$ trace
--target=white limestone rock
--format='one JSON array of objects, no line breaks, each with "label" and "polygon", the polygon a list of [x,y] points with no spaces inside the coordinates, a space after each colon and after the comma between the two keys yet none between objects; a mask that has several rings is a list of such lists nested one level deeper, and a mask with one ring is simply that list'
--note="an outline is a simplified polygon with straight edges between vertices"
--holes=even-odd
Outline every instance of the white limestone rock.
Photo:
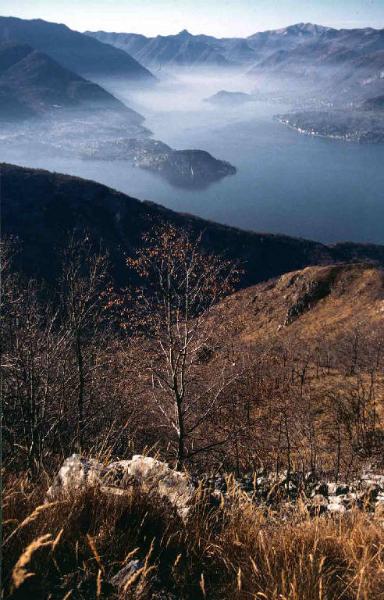
[{"label": "white limestone rock", "polygon": [[47,500],[50,501],[59,499],[66,495],[71,494],[87,486],[94,486],[100,484],[103,470],[103,465],[94,459],[86,459],[74,454],[65,460],[47,493]]},{"label": "white limestone rock", "polygon": [[133,485],[140,486],[146,493],[154,493],[167,500],[174,506],[181,517],[185,518],[188,513],[189,505],[194,493],[194,488],[188,475],[170,468],[168,464],[150,457],[134,455],[131,460],[116,461],[105,467],[96,460],[83,458],[75,454],[65,460],[47,493],[47,500],[57,500],[68,494],[73,493],[88,486],[99,486],[102,493],[118,495],[124,495],[124,491]]},{"label": "white limestone rock", "polygon": [[129,471],[131,476],[147,491],[156,491],[159,496],[168,500],[172,505],[176,507],[179,514],[184,517],[188,514],[188,507],[194,493],[194,488],[187,474],[170,468],[167,463],[162,462],[152,458],[139,455],[134,455],[130,462]]}]

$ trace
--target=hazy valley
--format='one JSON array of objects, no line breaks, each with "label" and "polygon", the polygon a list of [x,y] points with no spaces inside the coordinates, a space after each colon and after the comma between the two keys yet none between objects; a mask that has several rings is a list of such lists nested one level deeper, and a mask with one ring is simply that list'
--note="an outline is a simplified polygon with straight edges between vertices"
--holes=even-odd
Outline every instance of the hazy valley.
[{"label": "hazy valley", "polygon": [[[379,243],[383,241],[381,221],[384,216],[382,198],[383,175],[379,167],[384,157],[381,142],[383,111],[340,107],[340,91],[336,102],[329,92],[330,84],[317,86],[306,76],[292,75],[280,77],[275,61],[284,48],[291,61],[305,49],[307,63],[314,54],[312,70],[346,87],[344,104],[354,101],[360,107],[378,97],[381,70],[379,57],[367,58],[380,49],[382,40],[380,32],[342,32],[300,25],[281,31],[258,34],[247,40],[203,40],[204,47],[226,46],[225,58],[214,65],[204,53],[191,52],[201,39],[188,33],[156,39],[156,46],[165,44],[167,61],[158,72],[159,65],[145,63],[157,78],[138,72],[134,59],[128,64],[122,58],[123,49],[104,44],[110,34],[96,35],[101,41],[73,32],[62,26],[58,31],[69,48],[84,47],[85,58],[92,52],[107,52],[100,65],[107,64],[117,51],[115,62],[131,74],[111,76],[104,71],[88,75],[86,63],[77,70],[104,88],[104,103],[96,112],[89,82],[88,105],[82,110],[73,106],[73,99],[66,105],[61,93],[61,104],[51,98],[51,110],[39,108],[45,126],[33,119],[7,125],[3,115],[1,160],[64,172],[97,180],[131,195],[161,203],[175,210],[186,211],[230,225],[306,237],[326,242],[353,240]],[[55,61],[60,60],[60,45],[52,51],[48,31],[57,32],[54,24],[3,19],[0,31],[4,44],[30,43],[39,34],[39,52]],[[29,112],[47,101],[38,94],[48,86],[43,76],[39,82],[34,73],[34,82],[24,76],[22,110]],[[289,112],[288,119],[292,120],[299,109],[303,130],[338,138],[331,142],[298,138],[294,131],[285,130],[273,117]],[[356,56],[366,56],[367,65],[357,78],[348,49],[352,44]],[[16,110],[17,103],[4,75],[2,102]],[[345,139],[370,141],[364,146],[345,147],[341,141]],[[340,55],[337,73],[317,63],[326,63]],[[75,66],[67,49],[63,67]],[[205,101],[224,91],[224,102]],[[264,62],[274,56],[273,66],[268,67]],[[35,97],[33,109],[25,100]],[[182,48],[184,59],[177,59]],[[112,37],[115,44],[120,36]]]},{"label": "hazy valley", "polygon": [[[16,600],[206,600],[262,598],[269,600],[381,600],[384,596],[384,30],[371,28],[340,29],[303,22],[238,38],[191,34],[185,29],[172,36],[98,30],[83,33],[54,22],[0,16],[0,140],[2,353],[1,357],[3,514],[2,598]],[[104,25],[113,13],[111,4],[88,22]],[[155,2],[152,16],[162,17]]]}]

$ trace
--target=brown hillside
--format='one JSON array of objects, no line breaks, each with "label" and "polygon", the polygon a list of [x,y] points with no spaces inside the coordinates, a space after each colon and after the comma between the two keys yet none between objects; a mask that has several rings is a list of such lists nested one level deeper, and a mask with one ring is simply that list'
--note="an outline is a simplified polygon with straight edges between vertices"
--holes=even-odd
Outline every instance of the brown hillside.
[{"label": "brown hillside", "polygon": [[241,339],[246,342],[266,341],[272,338],[300,338],[313,344],[315,340],[324,337],[335,339],[340,335],[360,327],[374,329],[384,324],[384,271],[367,264],[342,264],[327,266],[313,266],[285,274],[278,278],[250,287],[231,296],[223,302],[220,309],[230,321],[236,316],[237,331]]}]

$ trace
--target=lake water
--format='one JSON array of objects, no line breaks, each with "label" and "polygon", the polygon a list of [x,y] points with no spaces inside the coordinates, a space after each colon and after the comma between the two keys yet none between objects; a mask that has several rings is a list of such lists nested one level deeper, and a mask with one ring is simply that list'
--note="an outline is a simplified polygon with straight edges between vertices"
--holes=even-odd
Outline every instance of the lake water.
[{"label": "lake water", "polygon": [[99,181],[137,198],[151,200],[178,211],[193,213],[212,220],[252,230],[288,234],[325,242],[350,241],[384,243],[384,145],[362,145],[329,140],[301,135],[273,120],[273,115],[286,110],[286,106],[263,102],[253,102],[234,109],[223,109],[204,102],[204,98],[221,89],[249,91],[249,85],[237,79],[224,80],[210,76],[171,80],[160,86],[156,93],[146,92],[127,95],[122,88],[113,90],[122,98],[129,98],[130,103],[146,117],[145,125],[151,129],[155,137],[177,149],[196,148],[207,150],[216,157],[227,160],[238,168],[237,174],[212,185],[206,190],[192,191],[175,188],[154,174],[130,167],[124,162],[93,162],[74,159],[50,159],[0,148],[0,160],[78,175]]}]

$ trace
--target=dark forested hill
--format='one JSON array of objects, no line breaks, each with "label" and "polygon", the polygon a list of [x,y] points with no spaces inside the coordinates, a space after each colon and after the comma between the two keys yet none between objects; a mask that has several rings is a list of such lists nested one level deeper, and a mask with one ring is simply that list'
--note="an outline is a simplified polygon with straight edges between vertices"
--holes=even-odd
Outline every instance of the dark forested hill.
[{"label": "dark forested hill", "polygon": [[66,242],[67,237],[74,229],[87,230],[97,243],[101,240],[105,248],[109,251],[114,279],[121,284],[125,283],[124,255],[131,255],[140,244],[142,235],[155,225],[163,222],[190,229],[194,232],[203,232],[203,245],[207,250],[225,255],[242,263],[244,270],[242,285],[249,285],[309,265],[352,260],[373,260],[384,266],[384,246],[380,246],[346,243],[330,247],[316,242],[279,235],[249,232],[207,221],[193,216],[177,213],[155,204],[137,200],[98,183],[70,176],[5,164],[1,164],[1,179],[3,235],[17,236],[21,244],[19,260],[27,274],[52,278],[56,276],[60,257],[60,249]]},{"label": "dark forested hill", "polygon": [[10,17],[0,17],[0,42],[12,42],[26,44],[41,52],[45,53],[63,66],[83,76],[92,78],[119,77],[128,81],[150,82],[155,80],[152,74],[127,53],[108,44],[104,44],[81,33],[72,30],[63,24],[51,23],[40,19],[26,20]]},{"label": "dark forested hill", "polygon": [[97,84],[91,82],[61,66],[47,55],[32,48],[25,44],[10,44],[0,44],[0,95],[1,119],[14,118],[22,118],[46,114],[51,111],[59,112],[63,109],[82,109],[86,110],[99,109],[117,111],[134,120],[141,122],[142,118],[124,105],[113,96]]}]

